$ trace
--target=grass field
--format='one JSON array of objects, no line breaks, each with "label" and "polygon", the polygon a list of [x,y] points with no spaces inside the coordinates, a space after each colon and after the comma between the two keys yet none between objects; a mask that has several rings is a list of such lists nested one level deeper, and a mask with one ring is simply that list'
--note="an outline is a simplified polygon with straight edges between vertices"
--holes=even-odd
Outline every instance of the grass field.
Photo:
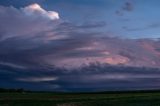
[{"label": "grass field", "polygon": [[0,106],[160,106],[160,92],[155,92],[153,93],[119,93],[109,94],[97,93],[79,94],[65,94],[59,93],[61,94],[55,93],[0,93]]}]

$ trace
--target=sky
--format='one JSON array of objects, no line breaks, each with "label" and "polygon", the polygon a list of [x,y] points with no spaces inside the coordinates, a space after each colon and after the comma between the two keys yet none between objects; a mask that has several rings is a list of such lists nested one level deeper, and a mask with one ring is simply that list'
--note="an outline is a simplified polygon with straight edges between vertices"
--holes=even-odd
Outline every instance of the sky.
[{"label": "sky", "polygon": [[[160,0],[80,0],[1,0],[0,3],[0,80],[0,87],[18,88],[22,88],[38,90],[67,90],[71,91],[86,90],[90,89],[95,90],[106,90],[115,89],[124,90],[133,88],[136,89],[160,88],[159,83],[158,85],[160,73],[156,71],[160,69],[160,20],[159,8]],[[110,72],[110,64],[114,70]],[[154,80],[156,82],[151,84],[150,80]],[[124,71],[120,70],[123,66]],[[74,78],[75,82],[70,79]]]},{"label": "sky", "polygon": [[133,38],[158,38],[159,36],[159,20],[160,16],[158,12],[160,1],[156,0],[151,1],[147,0],[123,0],[119,1],[115,0],[91,0],[93,1],[87,0],[67,0],[69,1],[63,0],[1,0],[0,4],[6,6],[12,6],[17,8],[21,8],[29,5],[34,3],[38,3],[43,8],[47,10],[56,11],[60,14],[61,19],[64,21],[68,21],[75,24],[92,23],[98,22],[104,23],[107,25],[100,29],[106,34],[110,34],[114,36],[126,37]]}]

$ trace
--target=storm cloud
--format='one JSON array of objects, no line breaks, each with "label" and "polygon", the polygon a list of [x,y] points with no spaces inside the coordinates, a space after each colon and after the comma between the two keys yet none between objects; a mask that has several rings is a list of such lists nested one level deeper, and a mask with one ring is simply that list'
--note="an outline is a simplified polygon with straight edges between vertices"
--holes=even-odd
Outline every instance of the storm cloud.
[{"label": "storm cloud", "polygon": [[15,67],[42,67],[48,65],[71,68],[79,67],[83,65],[88,65],[91,63],[96,63],[96,62],[109,64],[114,65],[122,64],[128,66],[136,66],[159,67],[160,62],[159,59],[159,53],[158,48],[159,40],[143,40],[125,39],[113,37],[109,34],[105,33],[95,29],[106,26],[106,22],[96,22],[80,24],[73,24],[73,23],[61,20],[58,13],[54,11],[48,11],[43,9],[40,5],[36,4],[32,4],[23,8],[17,9],[13,7],[7,7],[1,6],[0,19],[2,23],[0,26],[0,50],[1,48],[0,59],[1,57],[0,63],[3,64]]},{"label": "storm cloud", "polygon": [[[81,24],[68,21],[61,19],[61,15],[57,12],[43,9],[39,4],[31,4],[31,5],[19,8],[19,9],[12,6],[8,7],[0,6],[0,74],[1,78],[0,79],[1,87],[22,87],[30,89],[36,89],[41,88],[47,90],[83,90],[87,89],[94,90],[98,89],[99,90],[110,89],[114,88],[117,89],[146,88],[159,87],[158,83],[159,79],[159,71],[157,71],[160,65],[160,43],[159,39],[131,39],[115,37],[108,33],[104,33],[101,29],[109,25],[103,21],[95,21]],[[131,4],[125,4],[125,11],[131,11]],[[156,82],[151,85],[151,80]],[[93,64],[99,64],[97,65],[91,65]],[[144,69],[141,67],[147,67]]]},{"label": "storm cloud", "polygon": [[[76,51],[73,50],[79,48],[89,45],[92,41],[92,37],[100,33],[101,32],[95,32],[91,31],[87,32],[81,30],[85,28],[91,29],[89,28],[93,28],[102,27],[106,24],[100,23],[94,23],[83,25],[74,25],[69,22],[65,22],[59,19],[59,16],[57,12],[51,11],[47,11],[43,9],[37,4],[33,4],[23,8],[17,9],[13,7],[7,7],[1,6],[0,19],[1,22],[0,29],[1,34],[0,39],[1,37],[0,42],[1,46],[0,47],[1,51],[0,55],[1,59],[1,64],[9,64],[7,65],[20,64],[18,63],[27,65],[27,66],[31,64],[33,65],[37,64],[44,64],[46,59],[51,56],[53,58],[48,60],[57,60],[59,56],[60,57],[64,57],[61,55],[66,55],[77,54],[81,55],[81,53],[75,53],[78,51],[74,50]],[[39,61],[42,61],[42,63],[39,63]],[[59,55],[58,57],[56,56]]]},{"label": "storm cloud", "polygon": [[23,88],[31,90],[41,90],[62,91],[96,91],[117,90],[123,90],[144,89],[155,89],[160,87],[159,82],[160,78],[160,74],[159,69],[155,68],[146,68],[142,67],[142,68],[118,66],[103,65],[93,64],[92,65],[77,69],[69,69],[69,70],[61,68],[56,68],[54,67],[46,69],[47,68],[31,69],[24,69],[14,68],[6,66],[0,65],[1,70],[0,73],[1,77],[0,79],[1,87],[10,88],[10,87],[19,88]]}]

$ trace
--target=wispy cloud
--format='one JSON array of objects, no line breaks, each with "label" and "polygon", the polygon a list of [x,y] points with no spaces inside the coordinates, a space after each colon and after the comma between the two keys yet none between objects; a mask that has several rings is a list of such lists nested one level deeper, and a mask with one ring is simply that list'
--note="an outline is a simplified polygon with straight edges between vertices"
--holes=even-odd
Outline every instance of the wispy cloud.
[{"label": "wispy cloud", "polygon": [[16,79],[19,81],[28,82],[44,82],[51,81],[55,81],[59,78],[58,77],[48,76],[46,77],[30,77],[24,78],[20,78]]},{"label": "wispy cloud", "polygon": [[124,2],[122,6],[120,6],[122,7],[118,9],[115,13],[119,16],[123,16],[125,13],[126,12],[132,12],[134,9],[134,4],[131,0],[129,1]]}]

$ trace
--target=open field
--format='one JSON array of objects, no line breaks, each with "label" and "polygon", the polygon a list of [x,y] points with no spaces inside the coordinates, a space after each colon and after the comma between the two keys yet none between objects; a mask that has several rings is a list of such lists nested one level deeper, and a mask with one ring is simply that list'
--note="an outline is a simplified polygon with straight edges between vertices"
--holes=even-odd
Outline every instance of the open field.
[{"label": "open field", "polygon": [[0,106],[160,106],[160,92],[153,92],[148,93],[142,92],[144,93],[115,93],[111,94],[103,93],[87,93],[79,94],[81,93],[74,94],[70,93],[70,94],[61,93],[57,94],[59,93],[0,93]]}]

